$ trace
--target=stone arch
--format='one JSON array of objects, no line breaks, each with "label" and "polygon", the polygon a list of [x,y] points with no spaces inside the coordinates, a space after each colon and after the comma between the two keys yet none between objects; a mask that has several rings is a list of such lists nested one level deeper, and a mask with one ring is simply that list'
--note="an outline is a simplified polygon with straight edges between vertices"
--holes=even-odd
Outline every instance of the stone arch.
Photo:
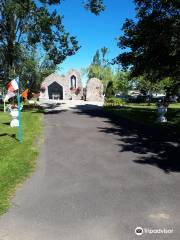
[{"label": "stone arch", "polygon": [[74,74],[70,76],[70,88],[74,89],[75,88],[77,87],[77,79],[75,75]]},{"label": "stone arch", "polygon": [[63,99],[63,86],[58,83],[55,81],[51,83],[48,87],[48,91],[49,99],[57,99],[55,100],[59,99]]}]

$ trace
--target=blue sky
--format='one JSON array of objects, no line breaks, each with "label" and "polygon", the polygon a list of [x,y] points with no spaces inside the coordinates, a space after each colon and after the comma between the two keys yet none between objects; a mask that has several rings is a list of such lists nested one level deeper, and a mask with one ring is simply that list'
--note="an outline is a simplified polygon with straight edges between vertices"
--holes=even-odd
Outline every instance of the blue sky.
[{"label": "blue sky", "polygon": [[[61,2],[61,4],[58,8],[60,15],[64,15],[64,19],[63,21],[66,31],[70,32],[72,35],[77,36],[79,43],[82,47],[81,48],[76,55],[69,57],[60,65],[61,73],[66,73],[70,68],[74,68],[78,70],[88,67],[91,62],[94,55],[96,51],[104,46],[108,48],[109,50],[108,58],[111,59],[117,56],[121,50],[117,47],[117,43],[116,38],[122,34],[121,29],[124,22],[126,18],[132,18],[135,16],[134,5],[133,0],[105,0],[106,10],[99,15],[101,16],[96,16],[83,8],[82,4],[83,0],[66,0]],[[85,84],[86,79],[84,76],[83,81]]]}]

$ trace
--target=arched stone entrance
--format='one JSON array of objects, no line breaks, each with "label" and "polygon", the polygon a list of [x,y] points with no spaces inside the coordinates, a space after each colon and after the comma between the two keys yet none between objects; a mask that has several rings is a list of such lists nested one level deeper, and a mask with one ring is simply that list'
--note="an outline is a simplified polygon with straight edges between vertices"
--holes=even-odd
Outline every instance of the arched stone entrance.
[{"label": "arched stone entrance", "polygon": [[76,82],[76,76],[72,75],[70,78],[70,86],[72,89],[76,88],[77,83]]},{"label": "arched stone entrance", "polygon": [[58,100],[63,99],[63,87],[61,85],[54,81],[54,82],[49,85],[48,87],[48,91],[49,99],[51,99]]}]

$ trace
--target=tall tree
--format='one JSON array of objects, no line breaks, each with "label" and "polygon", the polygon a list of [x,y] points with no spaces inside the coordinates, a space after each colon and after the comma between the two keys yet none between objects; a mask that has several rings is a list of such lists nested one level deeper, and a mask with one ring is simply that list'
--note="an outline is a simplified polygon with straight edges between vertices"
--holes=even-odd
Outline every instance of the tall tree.
[{"label": "tall tree", "polygon": [[126,95],[127,94],[129,89],[130,89],[129,73],[130,72],[125,72],[118,70],[117,70],[114,75],[114,79],[113,84],[114,82],[114,88],[115,92],[119,92],[119,91]]},{"label": "tall tree", "polygon": [[163,80],[153,83],[147,79],[143,76],[140,76],[140,77],[133,79],[133,83],[139,91],[140,90],[142,94],[148,95],[146,94],[150,95],[154,93],[166,92],[165,91],[165,85],[167,85],[167,82]]},{"label": "tall tree", "polygon": [[105,58],[105,57],[108,52],[108,48],[107,47],[103,47],[101,48],[102,58],[102,63],[104,67],[108,64],[108,62]]},{"label": "tall tree", "polygon": [[180,28],[180,5],[178,0],[148,0],[150,1],[142,0],[135,0],[137,16],[136,20],[127,19],[123,25],[124,35],[119,38],[118,44],[120,48],[125,49],[125,53],[122,53],[117,57],[115,62],[122,65],[125,69],[130,68],[132,72],[132,76],[144,76],[152,82],[156,82],[167,77],[172,81],[171,87],[166,91],[173,93],[180,84],[180,42],[179,38]]},{"label": "tall tree", "polygon": [[93,58],[92,65],[96,65],[101,66],[101,62],[99,50],[97,50]]},{"label": "tall tree", "polygon": [[57,70],[57,66],[53,61],[48,58],[48,56],[44,57],[39,57],[37,51],[38,53],[37,49],[33,48],[32,51],[28,51],[24,48],[24,57],[20,65],[23,66],[18,69],[19,74],[21,81],[21,89],[24,89],[28,87],[29,91],[32,92],[38,92],[40,88],[40,86],[44,78]]},{"label": "tall tree", "polygon": [[[105,56],[108,51],[109,50],[105,47],[104,47],[99,50],[97,50],[93,58],[92,62],[88,68],[87,69],[87,74],[89,79],[95,77],[101,80],[104,86],[104,88],[105,90],[109,81],[113,81],[114,77],[114,75],[111,67],[107,64],[108,60],[105,60]],[[105,65],[104,63],[105,61]]]},{"label": "tall tree", "polygon": [[[75,37],[70,35],[70,33],[66,32],[62,22],[63,17],[58,14],[56,10],[50,12],[49,6],[60,4],[61,0],[1,0],[0,3],[0,78],[5,82],[9,80],[11,70],[16,71],[18,65],[22,54],[22,46],[29,48],[35,45],[40,44],[50,59],[56,64],[63,62],[66,57],[75,54],[79,48],[78,43]],[[103,0],[87,0],[84,5],[88,10],[97,15],[104,10]]]},{"label": "tall tree", "polygon": [[109,98],[114,96],[115,94],[114,90],[113,81],[109,81],[107,85],[105,94],[106,98]]}]

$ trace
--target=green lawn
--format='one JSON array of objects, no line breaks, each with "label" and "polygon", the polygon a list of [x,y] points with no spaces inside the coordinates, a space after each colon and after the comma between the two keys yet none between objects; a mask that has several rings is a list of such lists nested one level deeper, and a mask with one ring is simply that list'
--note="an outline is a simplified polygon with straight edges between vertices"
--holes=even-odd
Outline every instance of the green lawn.
[{"label": "green lawn", "polygon": [[173,133],[171,134],[180,134],[180,103],[174,103],[169,105],[168,110],[166,116],[169,122],[165,123],[156,123],[156,121],[158,116],[157,112],[157,108],[155,104],[150,104],[152,105],[148,106],[147,103],[141,104],[130,103],[125,105],[125,106],[121,108],[111,107],[106,107],[105,109],[109,111],[110,110],[111,111],[118,116],[121,116],[130,120],[133,122],[139,122],[139,123],[151,126],[151,127],[160,129],[163,131],[168,131]]},{"label": "green lawn", "polygon": [[32,111],[22,112],[22,119],[23,141],[21,145],[17,140],[17,128],[10,128],[9,124],[11,117],[6,113],[0,111],[0,214],[4,213],[8,209],[9,203],[10,198],[15,191],[17,184],[21,183],[27,176],[31,173],[35,166],[35,160],[38,154],[38,150],[35,146],[35,141],[37,144],[37,140],[40,139],[42,122],[43,115]]}]

